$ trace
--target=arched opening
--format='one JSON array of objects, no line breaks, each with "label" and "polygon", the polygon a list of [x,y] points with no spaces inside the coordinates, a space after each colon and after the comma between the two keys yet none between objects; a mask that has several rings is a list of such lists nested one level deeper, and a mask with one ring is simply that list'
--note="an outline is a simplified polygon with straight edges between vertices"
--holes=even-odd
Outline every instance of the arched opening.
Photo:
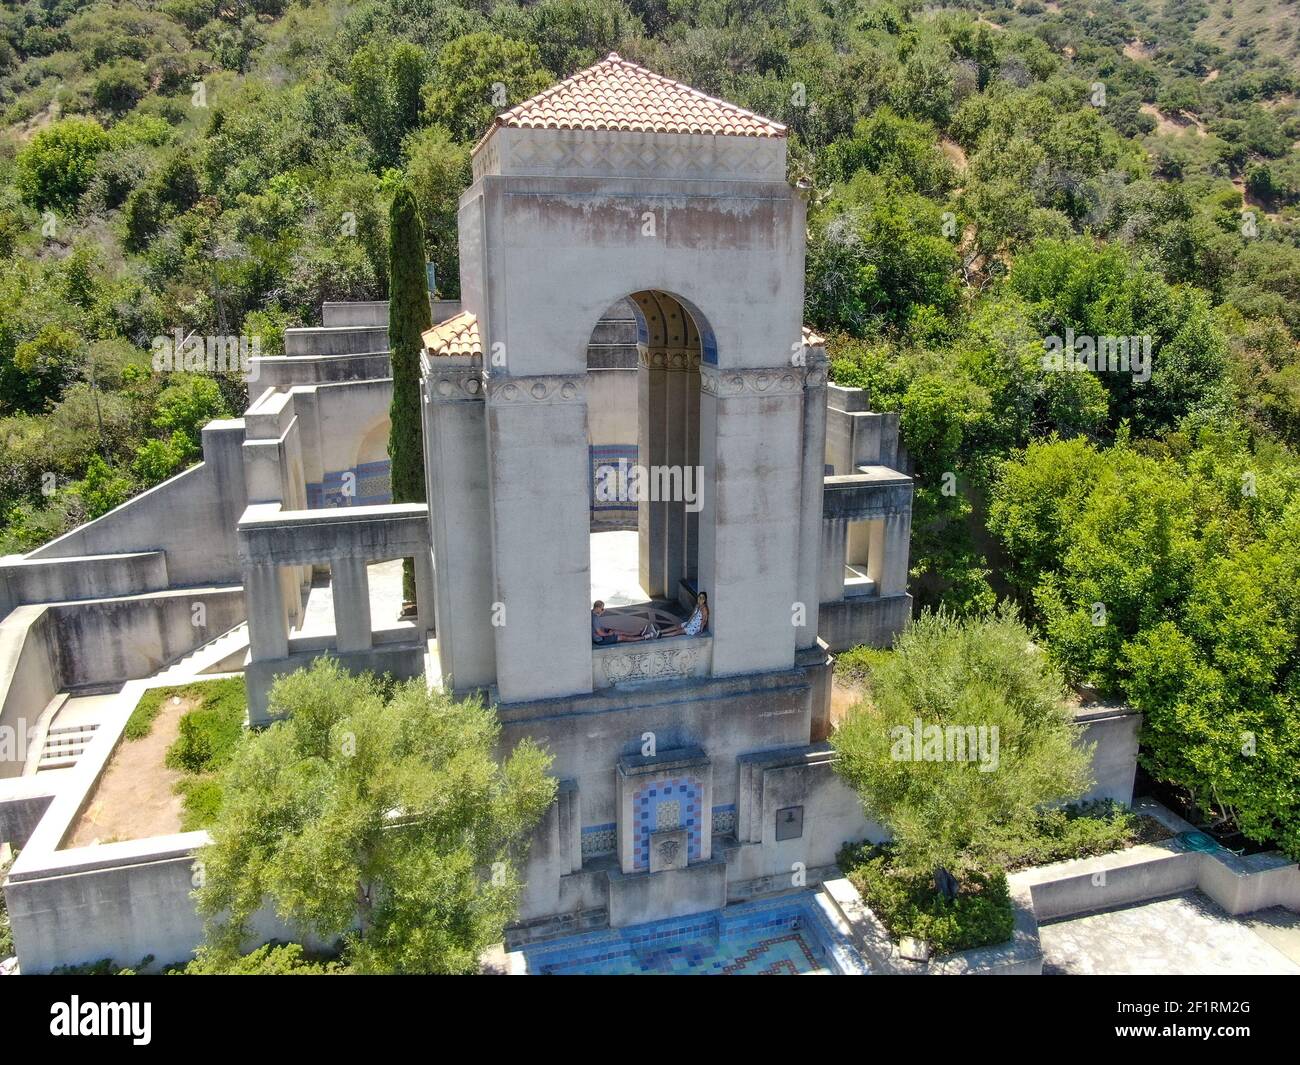
[{"label": "arched opening", "polygon": [[693,606],[698,572],[699,519],[704,481],[700,455],[700,363],[714,358],[712,335],[699,312],[681,299],[663,291],[643,289],[613,304],[595,325],[588,348],[588,439],[590,467],[592,599],[604,601],[612,617],[608,627],[634,632],[647,620],[672,625]]},{"label": "arched opening", "polygon": [[353,467],[356,479],[355,492],[351,505],[374,505],[392,502],[391,481],[391,464],[388,454],[388,443],[390,432],[390,420],[386,417],[370,428],[360,442]]}]

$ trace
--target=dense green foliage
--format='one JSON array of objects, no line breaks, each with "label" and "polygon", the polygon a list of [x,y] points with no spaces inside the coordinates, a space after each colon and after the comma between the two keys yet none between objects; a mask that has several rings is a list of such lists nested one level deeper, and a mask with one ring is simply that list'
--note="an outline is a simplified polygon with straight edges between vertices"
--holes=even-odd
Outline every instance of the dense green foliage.
[{"label": "dense green foliage", "polygon": [[295,943],[273,943],[264,945],[245,955],[232,959],[218,958],[209,951],[200,950],[198,957],[185,965],[166,970],[168,975],[282,976],[287,975],[342,975],[350,971],[344,964],[334,960],[315,960],[306,955],[302,946]]},{"label": "dense green foliage", "polygon": [[1251,452],[1242,434],[1205,429],[1189,437],[1175,434],[1141,448],[1123,437],[1106,450],[1082,440],[1050,440],[1033,445],[1008,466],[993,496],[991,526],[1007,547],[1010,574],[1050,640],[1054,655],[1074,679],[1094,683],[1106,694],[1125,698],[1144,714],[1142,762],[1157,778],[1179,783],[1203,811],[1234,823],[1254,839],[1278,841],[1292,856],[1300,854],[1300,570],[1300,469],[1281,452]]},{"label": "dense green foliage", "polygon": [[418,679],[387,693],[371,676],[350,677],[329,657],[275,682],[269,699],[272,715],[290,715],[262,732],[246,734],[223,777],[224,796],[209,846],[198,856],[205,874],[196,898],[209,927],[209,958],[222,966],[239,955],[249,920],[268,897],[288,924],[325,942],[343,941],[349,963],[361,972],[473,973],[482,950],[499,939],[512,916],[521,885],[518,872],[530,832],[554,797],[556,782],[545,774],[550,758],[530,741],[521,742],[503,763],[493,758],[500,727],[493,711],[474,701],[455,701]]},{"label": "dense green foliage", "polygon": [[963,881],[957,897],[949,902],[935,891],[933,879],[929,874],[895,866],[893,848],[865,846],[840,855],[840,863],[868,906],[896,941],[907,935],[927,942],[934,956],[1001,943],[1010,938],[1015,923],[1006,873],[971,871]]},{"label": "dense green foliage", "polygon": [[940,866],[960,875],[983,864],[983,849],[995,828],[1029,824],[1044,804],[1078,796],[1087,787],[1088,755],[1076,746],[1072,720],[1064,706],[1061,678],[1012,611],[985,618],[960,620],[943,613],[922,615],[897,639],[894,651],[880,655],[867,676],[868,698],[855,707],[832,735],[837,771],[858,791],[867,810],[892,833],[892,863],[902,870],[930,876]]}]

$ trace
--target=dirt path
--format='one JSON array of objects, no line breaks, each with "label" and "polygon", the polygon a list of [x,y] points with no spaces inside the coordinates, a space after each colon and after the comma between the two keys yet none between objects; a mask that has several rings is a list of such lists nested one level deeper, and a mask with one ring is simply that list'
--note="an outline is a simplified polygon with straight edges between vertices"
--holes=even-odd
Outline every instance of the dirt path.
[{"label": "dirt path", "polygon": [[180,717],[199,703],[194,697],[181,697],[178,703],[169,698],[158,714],[148,735],[140,740],[121,741],[64,847],[75,847],[126,840],[133,840],[180,832],[183,798],[174,792],[174,786],[184,774],[165,766],[166,749],[177,739]]}]

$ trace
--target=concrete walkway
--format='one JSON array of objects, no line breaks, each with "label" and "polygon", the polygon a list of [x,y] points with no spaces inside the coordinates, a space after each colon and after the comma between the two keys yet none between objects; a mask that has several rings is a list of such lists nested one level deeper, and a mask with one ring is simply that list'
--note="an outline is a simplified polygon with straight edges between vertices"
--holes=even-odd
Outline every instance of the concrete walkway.
[{"label": "concrete walkway", "polygon": [[[397,559],[367,565],[369,599],[372,627],[376,629],[387,629],[398,625],[402,601],[402,559]],[[307,597],[302,626],[293,631],[292,636],[312,636],[333,635],[335,631],[332,591],[329,576],[315,577]]]},{"label": "concrete walkway", "polygon": [[1043,973],[1059,975],[1120,974],[1149,975],[1244,974],[1277,974],[1300,975],[1300,915],[1280,906],[1233,918],[1199,891],[1173,897],[1042,924],[1039,931],[1044,958]]}]

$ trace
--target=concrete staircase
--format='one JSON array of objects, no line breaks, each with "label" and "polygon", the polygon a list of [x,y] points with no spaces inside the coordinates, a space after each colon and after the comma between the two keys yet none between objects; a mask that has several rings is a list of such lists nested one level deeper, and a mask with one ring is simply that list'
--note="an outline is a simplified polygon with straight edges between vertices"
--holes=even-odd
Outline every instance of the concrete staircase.
[{"label": "concrete staircase", "polygon": [[87,723],[60,727],[51,727],[47,732],[37,765],[36,772],[58,769],[69,768],[75,765],[93,738],[99,726],[98,722]]},{"label": "concrete staircase", "polygon": [[242,622],[233,628],[176,660],[155,676],[154,680],[179,684],[198,675],[233,671],[243,669],[249,645],[248,622]]}]

